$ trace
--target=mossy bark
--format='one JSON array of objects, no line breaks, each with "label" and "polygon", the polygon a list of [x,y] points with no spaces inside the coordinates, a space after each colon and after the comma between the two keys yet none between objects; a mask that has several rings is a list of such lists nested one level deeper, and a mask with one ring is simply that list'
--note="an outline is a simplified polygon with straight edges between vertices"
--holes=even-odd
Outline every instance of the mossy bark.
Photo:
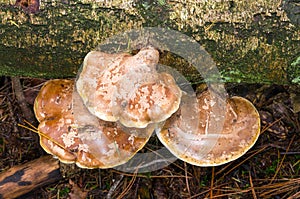
[{"label": "mossy bark", "polygon": [[[176,30],[193,38],[207,50],[216,63],[224,81],[230,82],[290,84],[294,78],[298,78],[299,72],[298,67],[290,67],[292,62],[300,56],[300,30],[298,24],[289,20],[284,9],[285,1],[277,0],[263,0],[249,1],[245,0],[219,1],[212,0],[195,2],[191,0],[174,2],[165,0],[153,1],[134,1],[130,0],[116,1],[93,1],[89,0],[73,1],[42,1],[39,13],[29,14],[13,6],[11,1],[0,0],[0,16],[1,22],[0,27],[1,31],[0,38],[0,75],[41,77],[46,78],[56,78],[75,77],[77,71],[81,64],[86,53],[94,49],[104,40],[114,35],[128,30],[146,27],[162,27]],[[185,61],[166,52],[161,58],[162,62],[175,67],[186,75],[192,82],[201,81],[200,74],[196,73]],[[294,74],[298,71],[298,75]]]}]

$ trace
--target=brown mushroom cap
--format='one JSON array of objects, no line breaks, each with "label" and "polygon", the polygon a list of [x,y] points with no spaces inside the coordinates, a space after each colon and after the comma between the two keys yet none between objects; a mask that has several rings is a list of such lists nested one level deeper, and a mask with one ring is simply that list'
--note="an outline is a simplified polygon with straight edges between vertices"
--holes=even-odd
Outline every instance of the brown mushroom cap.
[{"label": "brown mushroom cap", "polygon": [[[150,125],[146,128],[142,129],[130,128],[123,126],[119,123],[115,122],[109,122],[101,120],[95,116],[90,113],[84,105],[82,100],[76,90],[73,94],[73,98],[75,121],[78,131],[78,136],[82,142],[86,147],[87,152],[91,153],[95,158],[103,164],[98,168],[109,168],[117,166],[127,162],[131,158],[144,146],[154,131],[155,125]],[[81,160],[77,160],[77,165],[82,166]]]},{"label": "brown mushroom cap", "polygon": [[[76,152],[82,144],[81,140],[77,136],[77,130],[75,127],[74,118],[72,112],[72,97],[73,93],[74,81],[72,80],[57,79],[48,81],[47,81],[41,89],[35,101],[34,108],[35,114],[40,123],[38,127],[40,139],[40,144],[43,149],[48,153],[53,155],[59,158],[61,162],[68,163],[72,163],[76,162],[77,158]],[[101,164],[94,158],[91,158],[92,161],[88,163],[88,166]],[[89,157],[93,155],[89,154],[85,155]]]},{"label": "brown mushroom cap", "polygon": [[[212,119],[209,117],[213,117],[212,110],[215,102],[212,98],[209,92],[204,92],[198,96],[199,114],[199,121],[198,130],[192,134],[182,131],[181,123],[182,117],[179,109],[170,119],[168,119],[162,131],[157,133],[160,140],[176,157],[191,164],[199,166],[215,166],[227,163],[238,158],[244,154],[254,145],[260,134],[260,118],[258,112],[251,102],[241,97],[233,97],[227,100],[226,110],[224,123],[221,134],[208,134],[207,130],[216,124],[220,118],[216,117]],[[211,146],[210,150],[204,153],[203,153],[202,149],[209,146],[210,140],[215,140],[216,144]]]},{"label": "brown mushroom cap", "polygon": [[60,114],[62,113],[67,114],[65,113],[70,113],[71,107],[71,103],[67,100],[65,99],[69,99],[72,98],[73,87],[74,85],[73,81],[67,80],[56,79],[56,80],[47,81],[43,86],[35,100],[34,105],[34,109],[35,115],[38,121],[40,122],[46,118],[50,118]]},{"label": "brown mushroom cap", "polygon": [[[63,163],[75,163],[79,166],[85,168],[110,168],[125,163],[144,146],[153,132],[154,126],[146,129],[139,129],[135,131],[143,131],[143,133],[131,134],[136,129],[128,129],[116,123],[103,121],[90,115],[89,111],[85,108],[80,97],[74,92],[74,81],[68,80],[49,80],[41,90],[36,100],[36,104],[43,104],[43,106],[36,105],[35,112],[37,116],[43,115],[40,119],[40,124],[38,128],[40,137],[40,144],[46,152],[54,155],[60,159]],[[55,109],[45,108],[49,102],[51,106],[54,101],[49,99],[45,96],[53,97],[64,92],[64,97],[60,97],[59,104],[64,106],[59,106],[55,103]],[[77,106],[73,109],[74,104]],[[43,111],[42,115],[39,111]],[[47,92],[42,89],[47,89]],[[75,95],[75,100],[73,99]],[[75,114],[80,114],[79,116]]]},{"label": "brown mushroom cap", "polygon": [[[119,116],[119,120],[124,126],[130,127],[145,128],[149,124],[154,123],[158,123],[164,121],[168,118],[175,112],[178,110],[180,104],[182,93],[180,89],[177,85],[173,77],[166,73],[161,73],[157,75],[157,79],[153,81],[145,81],[145,83],[141,83],[137,88],[132,88],[125,83],[121,85],[123,85],[118,91],[119,95],[116,96],[117,100],[121,106],[115,106],[113,109],[113,113]],[[123,95],[119,93],[124,93]]]},{"label": "brown mushroom cap", "polygon": [[74,123],[74,118],[68,118],[60,117],[62,118],[57,118],[53,120],[45,120],[41,122],[38,128],[39,132],[41,132],[40,137],[40,144],[44,150],[48,153],[53,155],[58,158],[61,162],[66,163],[75,163],[83,168],[100,168],[105,165],[91,154],[87,149],[88,148],[81,140],[78,135],[78,131]]},{"label": "brown mushroom cap", "polygon": [[[96,57],[88,55],[85,59],[82,72],[80,74],[76,84],[78,92],[82,98],[85,105],[92,114],[103,120],[114,122],[119,121],[124,125],[128,127],[145,128],[148,124],[161,122],[172,115],[179,107],[181,96],[181,91],[175,82],[172,76],[164,73],[158,74],[155,68],[159,58],[159,52],[153,48],[149,47],[140,50],[136,55],[132,56],[124,53],[120,54],[110,54],[100,53],[96,60],[90,60]],[[92,72],[94,67],[101,67],[96,69],[97,73]],[[106,62],[101,60],[111,60],[111,62]],[[98,60],[100,63],[94,65]],[[100,60],[101,56],[106,56]]]},{"label": "brown mushroom cap", "polygon": [[[114,54],[110,54],[97,51],[92,51],[86,55],[84,60],[82,69],[79,73],[78,78],[76,82],[76,86],[77,90],[82,98],[89,111],[95,115],[95,112],[104,112],[99,118],[107,121],[114,121],[116,120],[111,113],[110,98],[114,88],[113,84],[115,80],[110,80],[106,77],[106,82],[101,82],[101,76],[106,76],[109,74],[109,70],[113,70],[113,67],[118,65],[131,55],[126,53]],[[95,94],[97,88],[101,89]],[[108,65],[111,65],[111,69],[108,69]]]},{"label": "brown mushroom cap", "polygon": [[[112,98],[118,85],[118,81],[123,78],[123,75],[130,71],[134,70],[139,74],[150,70],[154,70],[155,68],[154,64],[159,60],[154,57],[158,57],[158,51],[154,49],[146,49],[146,53],[142,50],[137,54],[133,56],[126,53],[113,54],[109,54],[100,52],[89,53],[85,58],[82,71],[80,73],[76,83],[77,90],[82,98],[86,106],[91,113],[95,115],[99,118],[106,121],[117,121],[118,117],[113,114],[111,110],[114,105],[112,103]],[[148,55],[144,58],[140,55]],[[98,56],[93,56],[96,54]]]}]

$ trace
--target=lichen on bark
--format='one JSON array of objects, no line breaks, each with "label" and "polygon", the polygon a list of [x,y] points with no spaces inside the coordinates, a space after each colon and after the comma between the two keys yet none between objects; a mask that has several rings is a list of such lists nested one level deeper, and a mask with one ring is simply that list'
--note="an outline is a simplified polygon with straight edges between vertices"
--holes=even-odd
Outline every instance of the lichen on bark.
[{"label": "lichen on bark", "polygon": [[[0,1],[1,32],[0,37],[0,75],[16,75],[53,78],[74,77],[86,53],[94,49],[103,41],[113,35],[121,33],[127,30],[138,29],[144,27],[161,27],[174,29],[195,39],[209,52],[215,61],[222,75],[224,81],[230,82],[267,83],[275,83],[284,84],[291,83],[288,72],[293,74],[293,70],[288,69],[293,60],[300,55],[300,30],[298,26],[290,22],[285,12],[282,8],[281,0],[237,1],[239,0],[225,1],[202,0],[196,1],[170,1],[166,0],[156,1],[137,1],[133,0],[111,1],[94,1],[90,0],[72,1],[51,1],[41,1],[40,12],[33,14],[26,14],[20,9],[13,6],[11,1]],[[182,59],[167,53],[162,53],[161,61],[182,71],[192,82],[202,81],[200,75]]]}]

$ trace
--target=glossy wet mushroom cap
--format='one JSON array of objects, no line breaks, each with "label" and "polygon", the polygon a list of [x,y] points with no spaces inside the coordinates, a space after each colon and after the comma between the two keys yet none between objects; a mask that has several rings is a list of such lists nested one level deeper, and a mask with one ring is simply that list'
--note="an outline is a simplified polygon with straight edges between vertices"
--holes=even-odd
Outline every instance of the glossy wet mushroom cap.
[{"label": "glossy wet mushroom cap", "polygon": [[[40,123],[38,127],[40,138],[40,144],[46,152],[55,156],[61,161],[65,163],[74,163],[83,168],[110,168],[122,164],[126,162],[145,145],[153,132],[154,126],[147,128],[143,134],[130,134],[136,129],[127,129],[116,123],[103,121],[90,114],[88,110],[85,108],[81,99],[74,89],[74,81],[70,80],[49,80],[41,90],[36,100],[36,105],[35,112],[39,118]],[[60,96],[58,104],[52,101]],[[52,109],[46,108],[49,102],[50,107],[54,103]]]},{"label": "glossy wet mushroom cap", "polygon": [[[123,126],[120,123],[104,121],[91,114],[85,106],[76,90],[73,94],[73,102],[75,121],[77,128],[78,132],[78,136],[86,148],[85,147],[86,152],[92,154],[94,158],[102,164],[97,168],[110,168],[126,163],[130,159],[145,145],[152,134],[156,125],[150,125],[146,128],[142,129],[130,128]],[[78,155],[77,165],[84,167],[84,153],[80,152]]]},{"label": "glossy wet mushroom cap", "polygon": [[83,168],[100,168],[106,166],[102,162],[95,158],[93,154],[89,152],[87,144],[84,144],[78,135],[78,130],[75,125],[74,118],[68,118],[60,117],[62,118],[57,118],[53,120],[45,120],[39,125],[38,129],[40,133],[40,144],[43,149],[48,153],[53,155],[58,158],[61,162],[66,163],[75,163],[79,166]]},{"label": "glossy wet mushroom cap", "polygon": [[[226,110],[223,127],[220,130],[218,135],[210,130],[218,132],[218,128],[214,128],[218,121],[221,121],[224,114],[213,113],[212,109],[216,104],[216,100],[212,98],[209,92],[204,92],[197,96],[198,100],[199,116],[199,122],[197,131],[190,133],[186,133],[181,126],[182,118],[180,113],[180,109],[169,119],[167,121],[162,131],[157,133],[160,140],[175,156],[184,161],[197,166],[216,166],[224,164],[234,160],[240,157],[244,154],[254,145],[260,134],[260,120],[258,112],[251,102],[241,97],[233,97],[227,100],[226,106]],[[211,141],[215,142],[208,151],[202,149],[208,147]]]},{"label": "glossy wet mushroom cap", "polygon": [[58,157],[62,162],[69,163],[73,163],[76,159],[76,155],[72,152],[78,145],[78,140],[79,139],[75,138],[76,133],[76,129],[74,129],[74,119],[72,113],[72,96],[74,84],[74,81],[70,80],[65,80],[57,79],[48,81],[44,84],[35,100],[34,106],[34,110],[36,117],[40,123],[38,127],[40,138],[40,144],[43,149],[48,153],[52,154]]},{"label": "glossy wet mushroom cap", "polygon": [[46,118],[56,117],[57,115],[66,114],[71,114],[71,105],[70,101],[67,100],[71,98],[72,98],[72,94],[74,85],[73,81],[64,79],[65,80],[59,79],[54,79],[56,80],[47,81],[43,86],[37,96],[34,103],[34,109],[35,115],[38,121],[40,122]]}]

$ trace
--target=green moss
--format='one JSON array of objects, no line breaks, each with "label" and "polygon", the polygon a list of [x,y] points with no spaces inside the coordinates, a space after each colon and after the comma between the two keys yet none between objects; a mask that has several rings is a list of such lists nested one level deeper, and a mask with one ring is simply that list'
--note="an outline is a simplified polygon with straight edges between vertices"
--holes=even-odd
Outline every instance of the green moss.
[{"label": "green moss", "polygon": [[[110,37],[128,30],[148,26],[161,27],[174,29],[194,38],[207,50],[216,63],[225,82],[268,83],[286,84],[299,81],[297,74],[297,67],[290,66],[300,48],[299,41],[300,30],[288,23],[282,13],[276,13],[274,5],[280,1],[274,0],[268,1],[259,1],[254,4],[236,1],[231,4],[224,2],[209,1],[205,3],[196,3],[192,1],[179,2],[159,1],[140,1],[135,4],[125,1],[109,5],[86,1],[76,2],[71,0],[69,4],[59,2],[53,3],[43,2],[39,14],[28,16],[18,9],[6,5],[0,4],[0,17],[2,18],[0,40],[0,75],[15,75],[58,78],[67,77],[74,77],[86,53],[96,48],[101,42]],[[193,83],[198,83],[203,81],[199,73],[188,63],[177,57],[168,56],[163,58],[162,62],[174,67]],[[266,11],[261,14],[260,9]],[[212,77],[212,81],[219,81]]]},{"label": "green moss", "polygon": [[296,58],[290,65],[288,69],[289,73],[289,80],[293,83],[300,84],[300,56]]}]

